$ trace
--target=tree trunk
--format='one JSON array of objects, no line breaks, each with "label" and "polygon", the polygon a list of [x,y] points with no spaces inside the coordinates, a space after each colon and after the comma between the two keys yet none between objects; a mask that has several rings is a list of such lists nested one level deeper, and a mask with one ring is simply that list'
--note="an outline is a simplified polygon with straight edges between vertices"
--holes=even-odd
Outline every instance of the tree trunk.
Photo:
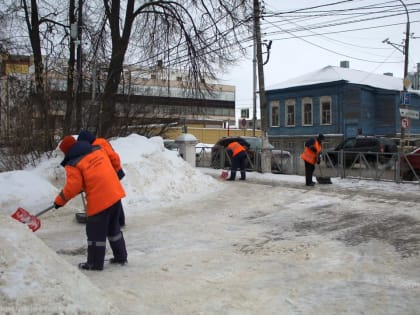
[{"label": "tree trunk", "polygon": [[121,78],[121,74],[123,66],[124,54],[122,53],[117,54],[113,53],[113,57],[110,63],[108,70],[108,74],[106,83],[103,94],[100,101],[100,111],[98,117],[99,120],[98,125],[98,135],[105,137],[111,136],[112,128],[114,120],[116,102],[115,99],[115,95],[117,94],[118,88]]},{"label": "tree trunk", "polygon": [[35,92],[36,96],[34,99],[37,103],[37,107],[43,126],[42,145],[42,149],[47,150],[52,149],[53,145],[49,117],[48,118],[50,103],[49,105],[49,100],[46,94],[45,86],[43,77],[44,75],[44,70],[42,58],[39,28],[39,23],[38,8],[36,0],[31,0],[31,7],[29,11],[26,1],[24,1],[25,15],[32,48],[34,57],[35,77]]},{"label": "tree trunk", "polygon": [[[66,110],[63,125],[63,131],[64,135],[70,135],[73,118],[74,89],[74,77],[75,55],[75,49],[74,38],[71,36],[74,34],[70,34],[70,38],[69,51],[70,53],[68,63],[67,86],[67,91]],[[70,26],[76,22],[75,13],[75,0],[70,0],[69,7],[69,18]]]}]

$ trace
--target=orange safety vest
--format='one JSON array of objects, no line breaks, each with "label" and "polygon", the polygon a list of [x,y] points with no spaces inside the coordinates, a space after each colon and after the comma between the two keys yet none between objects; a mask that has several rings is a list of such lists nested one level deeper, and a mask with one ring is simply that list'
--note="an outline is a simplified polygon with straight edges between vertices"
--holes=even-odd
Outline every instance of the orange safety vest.
[{"label": "orange safety vest", "polygon": [[87,216],[92,216],[108,208],[125,196],[125,192],[111,163],[104,150],[97,147],[93,151],[81,157],[80,160],[70,161],[65,165],[66,177],[66,182],[62,190],[55,200],[55,204],[63,205],[82,191],[85,191],[87,202]]},{"label": "orange safety vest", "polygon": [[235,141],[235,142],[230,143],[226,148],[232,151],[232,155],[233,157],[240,153],[240,152],[245,151],[246,151],[244,147],[239,143]]},{"label": "orange safety vest", "polygon": [[97,138],[93,141],[92,145],[97,145],[104,149],[108,156],[115,171],[117,172],[122,169],[119,155],[118,154],[107,140],[103,138]]},{"label": "orange safety vest", "polygon": [[305,161],[313,165],[315,165],[317,161],[318,156],[320,153],[322,149],[322,147],[318,140],[315,140],[314,147],[316,150],[316,152],[313,152],[309,147],[305,146],[305,148],[302,154],[301,153],[301,158]]}]

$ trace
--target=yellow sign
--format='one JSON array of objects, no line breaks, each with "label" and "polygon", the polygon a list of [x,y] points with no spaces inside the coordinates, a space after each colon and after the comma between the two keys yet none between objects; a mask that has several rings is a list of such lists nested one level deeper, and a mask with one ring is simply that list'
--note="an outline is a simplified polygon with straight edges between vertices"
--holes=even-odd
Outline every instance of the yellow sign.
[{"label": "yellow sign", "polygon": [[404,81],[404,86],[407,90],[411,85],[411,80],[410,82],[409,78],[405,78]]}]

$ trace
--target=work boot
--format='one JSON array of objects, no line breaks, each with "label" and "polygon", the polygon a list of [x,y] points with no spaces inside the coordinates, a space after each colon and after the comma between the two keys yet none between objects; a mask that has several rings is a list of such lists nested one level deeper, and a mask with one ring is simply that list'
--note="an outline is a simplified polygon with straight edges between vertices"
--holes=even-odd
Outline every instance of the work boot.
[{"label": "work boot", "polygon": [[78,269],[89,270],[94,270],[99,271],[103,270],[103,266],[102,268],[100,267],[95,267],[95,266],[90,264],[86,262],[84,263],[79,263],[78,267],[80,268]]},{"label": "work boot", "polygon": [[236,179],[232,178],[229,178],[225,180],[229,181],[234,181]]},{"label": "work boot", "polygon": [[113,257],[115,258],[110,258],[109,263],[112,264],[117,264],[124,265],[129,262],[126,260],[128,259],[117,258]]}]

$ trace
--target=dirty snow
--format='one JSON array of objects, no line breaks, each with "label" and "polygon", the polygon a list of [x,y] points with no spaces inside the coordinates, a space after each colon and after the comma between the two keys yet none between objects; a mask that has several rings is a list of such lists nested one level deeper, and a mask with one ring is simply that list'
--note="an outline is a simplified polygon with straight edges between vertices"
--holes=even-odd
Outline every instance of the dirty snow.
[{"label": "dirty snow", "polygon": [[1,193],[0,199],[0,314],[324,314],[418,314],[420,291],[419,261],[420,241],[420,215],[418,211],[419,185],[332,178],[334,185],[318,185],[307,190],[302,176],[249,173],[246,182],[225,182],[218,179],[221,170],[193,168],[179,157],[176,152],[166,150],[160,137],[149,139],[135,135],[111,141],[121,157],[126,176],[122,181],[127,193],[123,201],[128,224],[124,231],[127,244],[129,264],[122,266],[105,265],[103,272],[79,271],[76,264],[86,260],[86,241],[84,226],[75,222],[74,213],[82,211],[81,198],[75,198],[65,207],[48,212],[41,217],[43,227],[34,233],[9,216],[20,206],[34,213],[50,205],[64,182],[64,171],[59,165],[63,156],[58,152],[35,168],[0,174]]}]

